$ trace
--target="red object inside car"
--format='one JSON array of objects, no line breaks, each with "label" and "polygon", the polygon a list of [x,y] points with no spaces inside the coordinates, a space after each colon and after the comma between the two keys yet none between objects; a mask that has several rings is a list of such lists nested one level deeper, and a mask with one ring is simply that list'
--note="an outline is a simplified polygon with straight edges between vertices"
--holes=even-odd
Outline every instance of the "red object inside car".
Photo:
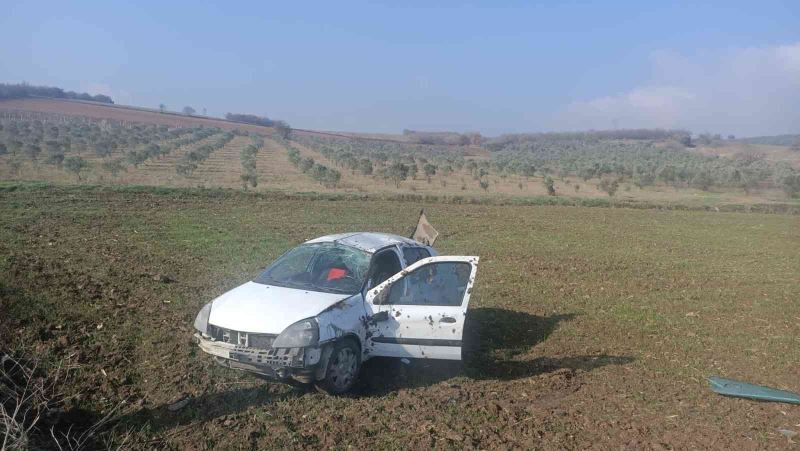
[{"label": "red object inside car", "polygon": [[337,268],[331,268],[328,273],[327,277],[327,281],[330,281],[340,279],[346,276],[347,271],[345,269]]}]

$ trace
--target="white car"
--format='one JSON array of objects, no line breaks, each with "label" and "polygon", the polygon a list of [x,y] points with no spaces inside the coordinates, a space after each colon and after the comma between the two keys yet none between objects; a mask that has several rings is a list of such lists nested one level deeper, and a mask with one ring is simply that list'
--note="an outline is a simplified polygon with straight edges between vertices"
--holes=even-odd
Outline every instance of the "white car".
[{"label": "white car", "polygon": [[379,356],[460,360],[464,323],[479,258],[472,256],[438,256],[433,248],[401,236],[378,233],[349,233],[326,236],[309,241],[285,253],[253,280],[225,293],[203,307],[193,323],[197,332],[194,336],[201,349],[223,366],[253,372],[275,380],[313,383],[327,392],[336,394],[348,391],[356,381],[362,361]]}]

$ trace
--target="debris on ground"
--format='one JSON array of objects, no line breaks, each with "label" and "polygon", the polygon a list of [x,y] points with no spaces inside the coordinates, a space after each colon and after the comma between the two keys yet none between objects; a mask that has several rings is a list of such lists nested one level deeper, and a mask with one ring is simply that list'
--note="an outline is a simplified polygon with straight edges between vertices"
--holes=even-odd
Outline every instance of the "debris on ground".
[{"label": "debris on ground", "polygon": [[782,402],[796,404],[800,404],[800,394],[758,385],[723,378],[711,375],[708,379],[714,392],[724,395],[764,401]]}]

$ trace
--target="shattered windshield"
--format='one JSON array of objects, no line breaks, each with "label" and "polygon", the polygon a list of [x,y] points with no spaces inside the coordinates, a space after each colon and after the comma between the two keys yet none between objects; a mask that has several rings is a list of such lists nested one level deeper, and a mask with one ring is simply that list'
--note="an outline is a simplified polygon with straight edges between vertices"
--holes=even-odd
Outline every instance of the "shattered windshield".
[{"label": "shattered windshield", "polygon": [[366,277],[370,261],[371,255],[356,248],[336,243],[316,243],[301,245],[284,254],[255,279],[256,283],[332,293],[355,294],[360,290]]}]

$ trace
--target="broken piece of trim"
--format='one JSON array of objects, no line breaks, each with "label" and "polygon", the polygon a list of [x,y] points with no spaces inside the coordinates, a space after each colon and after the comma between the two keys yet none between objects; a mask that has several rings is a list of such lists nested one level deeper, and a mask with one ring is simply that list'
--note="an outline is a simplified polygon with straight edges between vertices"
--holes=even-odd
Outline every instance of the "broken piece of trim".
[{"label": "broken piece of trim", "polygon": [[723,395],[764,401],[781,402],[795,404],[800,404],[800,394],[782,390],[752,384],[714,376],[707,378],[711,385],[711,389],[715,392]]}]

